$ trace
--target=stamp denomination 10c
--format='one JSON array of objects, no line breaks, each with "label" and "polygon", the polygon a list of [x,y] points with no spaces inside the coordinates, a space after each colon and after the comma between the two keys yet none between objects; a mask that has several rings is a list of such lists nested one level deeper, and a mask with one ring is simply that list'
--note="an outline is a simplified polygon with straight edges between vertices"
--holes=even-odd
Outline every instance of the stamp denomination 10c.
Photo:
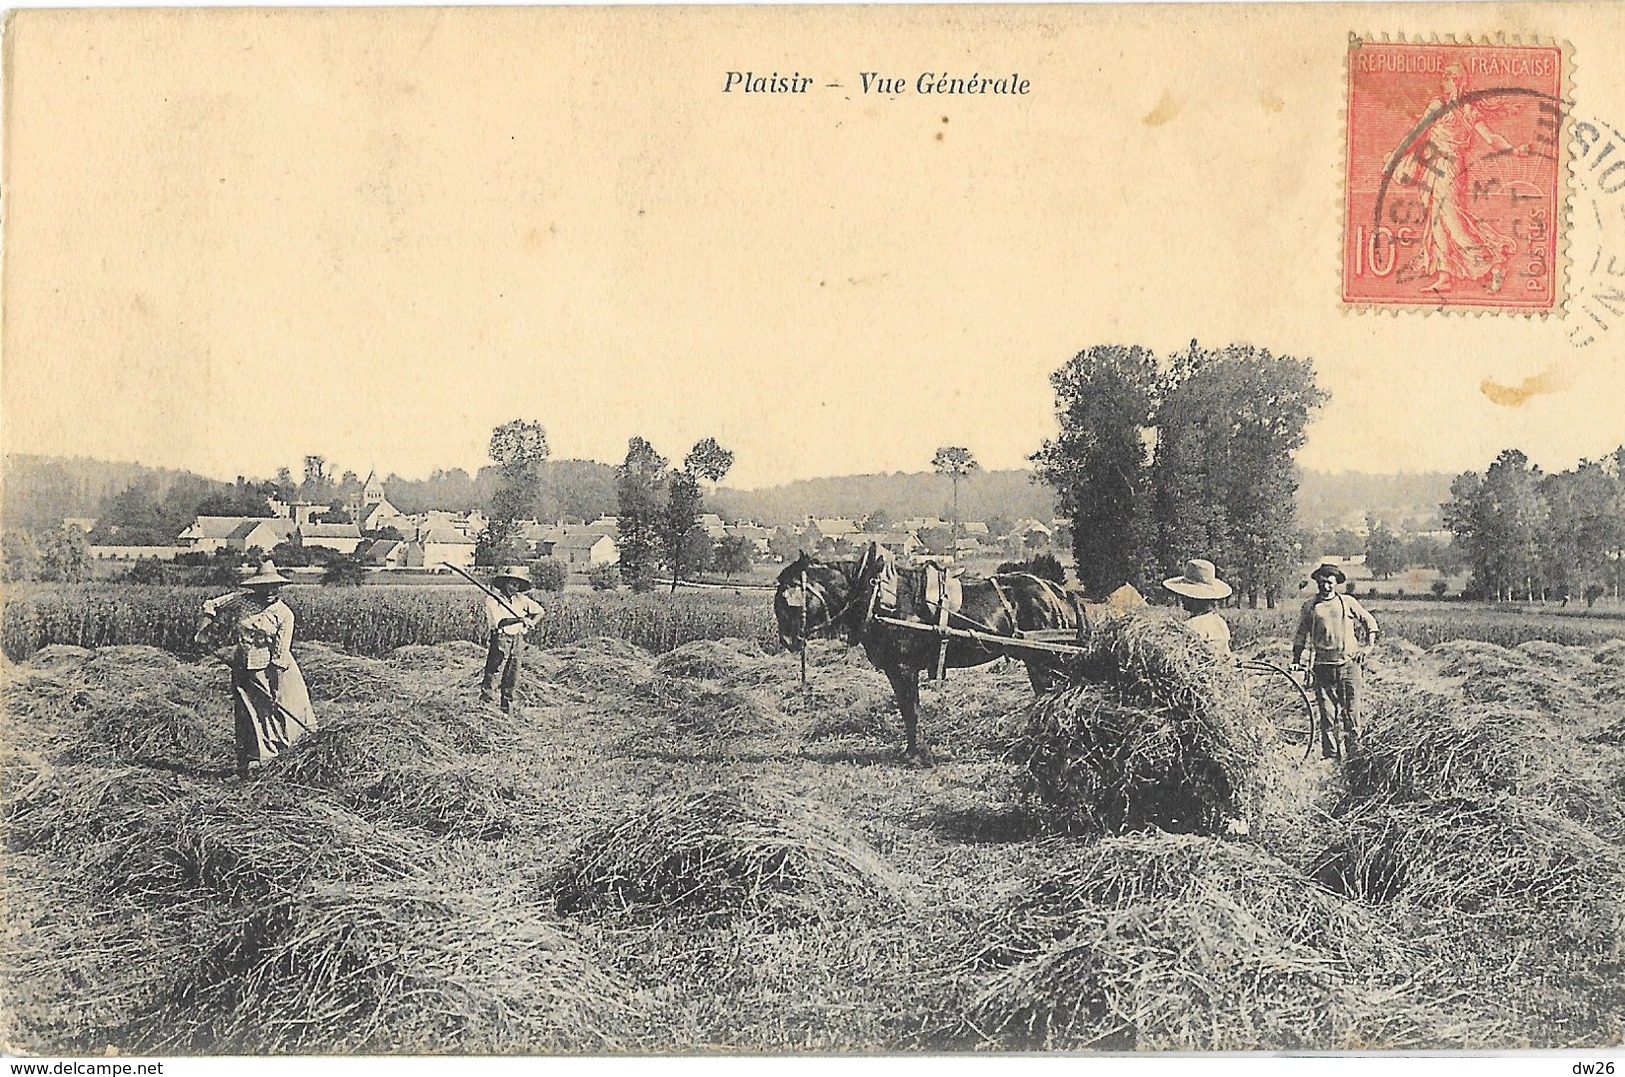
[{"label": "stamp denomination 10c", "polygon": [[1343,302],[1357,306],[1547,313],[1562,304],[1565,150],[1563,138],[1565,55],[1558,45],[1381,42],[1351,39],[1347,64],[1347,150],[1344,211]]}]

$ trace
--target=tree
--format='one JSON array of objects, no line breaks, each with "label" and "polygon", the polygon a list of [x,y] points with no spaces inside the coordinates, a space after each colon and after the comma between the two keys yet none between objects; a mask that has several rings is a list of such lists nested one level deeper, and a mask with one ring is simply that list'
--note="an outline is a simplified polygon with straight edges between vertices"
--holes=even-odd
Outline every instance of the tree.
[{"label": "tree", "polygon": [[191,522],[189,517],[183,522],[165,516],[162,506],[145,487],[133,486],[102,500],[92,534],[94,544],[139,546],[171,544],[183,526]]},{"label": "tree", "polygon": [[616,590],[622,575],[615,565],[601,564],[594,567],[588,574],[588,584],[595,591],[611,591]]},{"label": "tree", "polygon": [[536,589],[547,592],[562,593],[566,588],[569,575],[569,567],[563,560],[550,556],[534,560],[530,566],[530,575]]},{"label": "tree", "polygon": [[712,554],[712,539],[696,525],[703,506],[702,481],[713,483],[720,481],[731,467],[734,457],[711,437],[694,444],[685,460],[684,467],[664,474],[665,503],[659,515],[658,536],[663,560],[672,577],[671,587],[674,593],[679,580],[701,574],[710,563]]},{"label": "tree", "polygon": [[950,477],[953,490],[953,506],[952,510],[950,552],[957,553],[957,541],[959,526],[959,482],[980,469],[980,465],[966,447],[939,447],[932,458],[932,466],[936,473]]},{"label": "tree", "polygon": [[[519,520],[533,514],[538,493],[539,471],[549,453],[545,430],[539,422],[517,419],[494,428],[488,447],[489,455],[496,467],[499,482],[491,499],[488,524],[477,545],[476,563],[493,565],[519,551],[512,547]],[[491,560],[480,561],[482,555]]]},{"label": "tree", "polygon": [[733,452],[724,448],[713,437],[707,437],[696,443],[691,449],[684,462],[684,470],[697,479],[703,479],[714,484],[721,481],[732,467],[735,458]]},{"label": "tree", "polygon": [[321,583],[330,586],[360,586],[365,579],[367,571],[364,565],[352,555],[336,554],[327,560]]},{"label": "tree", "polygon": [[89,577],[89,543],[85,532],[76,526],[67,526],[50,531],[41,544],[39,553],[40,579],[53,582],[79,582]]},{"label": "tree", "polygon": [[716,544],[714,559],[715,568],[731,580],[732,574],[748,572],[754,560],[754,545],[751,540],[742,536],[727,536]]},{"label": "tree", "polygon": [[318,455],[305,455],[303,465],[303,479],[298,490],[298,495],[301,500],[313,503],[327,503],[332,500],[333,484],[325,457]]},{"label": "tree", "polygon": [[1142,583],[1149,521],[1145,500],[1147,485],[1147,448],[1143,432],[1150,425],[1158,370],[1154,353],[1137,346],[1099,345],[1077,353],[1050,377],[1061,432],[1032,455],[1037,478],[1054,488],[1060,513],[1070,518],[1078,576],[1089,596],[1100,599],[1125,582]]},{"label": "tree", "polygon": [[626,583],[635,591],[646,591],[651,587],[661,547],[660,537],[668,462],[644,438],[635,436],[629,440],[626,457],[617,469],[617,499],[619,526],[620,572]]},{"label": "tree", "polygon": [[1482,476],[1470,471],[1459,476],[1451,485],[1451,500],[1442,506],[1443,517],[1465,552],[1473,571],[1473,590],[1500,600],[1513,598],[1520,589],[1532,598],[1539,567],[1543,533],[1549,520],[1549,508],[1539,492],[1540,473],[1520,451],[1503,450]]},{"label": "tree", "polygon": [[27,533],[8,529],[0,537],[0,580],[7,582],[28,582],[38,578],[40,570],[40,553],[34,541]]},{"label": "tree", "polygon": [[1192,341],[1185,353],[1175,357],[1162,384],[1156,412],[1157,448],[1151,475],[1155,502],[1158,568],[1171,575],[1193,556],[1212,560],[1254,607],[1262,597],[1272,607],[1283,591],[1286,577],[1300,556],[1294,517],[1297,482],[1293,457],[1302,444],[1308,420],[1327,398],[1316,386],[1311,362],[1237,344],[1213,352]]},{"label": "tree", "polygon": [[1388,579],[1406,567],[1405,544],[1383,524],[1378,524],[1371,531],[1365,547],[1365,564],[1375,577]]}]

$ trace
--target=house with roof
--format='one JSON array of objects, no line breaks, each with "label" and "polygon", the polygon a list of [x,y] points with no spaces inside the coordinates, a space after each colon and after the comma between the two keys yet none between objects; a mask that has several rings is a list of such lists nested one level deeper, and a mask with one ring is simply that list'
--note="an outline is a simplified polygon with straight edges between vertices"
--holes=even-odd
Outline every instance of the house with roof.
[{"label": "house with roof", "polygon": [[910,558],[923,548],[915,532],[909,531],[889,531],[879,536],[877,540],[882,548],[887,550],[897,557],[902,558]]},{"label": "house with roof", "polygon": [[[176,544],[191,552],[212,553],[229,548],[241,551],[249,547],[242,544],[252,531],[253,540],[248,544],[268,551],[283,542],[290,540],[297,527],[293,520],[282,517],[204,516],[198,516],[177,537]],[[261,525],[270,528],[269,532],[254,530]]]},{"label": "house with roof", "polygon": [[322,547],[343,554],[353,554],[363,541],[359,528],[353,523],[344,524],[306,523],[298,528],[295,541],[300,545],[308,547]]},{"label": "house with roof", "polygon": [[453,527],[441,526],[431,528],[420,533],[417,539],[422,548],[424,564],[437,570],[444,564],[450,564],[462,568],[473,568],[476,542],[474,538]]},{"label": "house with roof", "polygon": [[845,518],[809,518],[802,537],[809,548],[816,549],[827,540],[833,542],[859,532],[856,522]]},{"label": "house with roof", "polygon": [[356,557],[365,564],[384,569],[422,568],[424,564],[424,549],[419,543],[409,540],[379,540],[366,540],[356,551]]},{"label": "house with roof", "polygon": [[608,535],[618,541],[619,537],[619,520],[617,516],[605,515],[585,525],[586,530]]},{"label": "house with roof", "polygon": [[278,545],[291,539],[292,534],[285,526],[293,521],[278,518],[260,519],[251,518],[239,524],[228,537],[226,544],[230,549],[245,553],[253,548],[268,552]]},{"label": "house with roof", "polygon": [[619,560],[619,549],[615,539],[609,535],[590,531],[583,531],[565,535],[552,543],[547,555],[563,560],[572,570],[585,572],[600,565],[617,564]]},{"label": "house with roof", "polygon": [[356,517],[360,522],[360,530],[367,532],[375,532],[391,526],[405,534],[413,530],[411,518],[399,510],[384,498],[367,508],[362,515]]},{"label": "house with roof", "polygon": [[750,542],[754,551],[757,556],[766,556],[769,551],[769,541],[773,534],[771,529],[759,525],[749,524],[727,525],[724,532],[725,537],[740,538]]},{"label": "house with roof", "polygon": [[726,526],[719,515],[714,513],[700,513],[696,520],[696,526],[703,530],[714,541],[719,540],[727,535]]}]

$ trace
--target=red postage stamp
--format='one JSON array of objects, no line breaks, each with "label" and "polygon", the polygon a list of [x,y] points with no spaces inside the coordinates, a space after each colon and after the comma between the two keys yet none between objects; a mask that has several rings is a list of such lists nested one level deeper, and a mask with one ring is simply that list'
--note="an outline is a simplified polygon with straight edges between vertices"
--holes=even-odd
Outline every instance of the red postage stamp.
[{"label": "red postage stamp", "polygon": [[1561,233],[1564,217],[1564,53],[1559,45],[1456,42],[1410,43],[1351,39],[1347,68],[1347,147],[1343,260],[1343,302],[1360,306],[1545,313],[1562,301]]}]

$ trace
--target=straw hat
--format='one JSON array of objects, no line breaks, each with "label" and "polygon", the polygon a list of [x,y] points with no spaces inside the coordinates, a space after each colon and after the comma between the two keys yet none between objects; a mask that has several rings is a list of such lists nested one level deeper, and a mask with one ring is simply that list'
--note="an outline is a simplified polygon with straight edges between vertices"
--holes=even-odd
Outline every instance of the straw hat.
[{"label": "straw hat", "polygon": [[533,585],[526,567],[522,566],[506,566],[493,577],[493,582],[504,579],[514,580],[522,584],[522,590],[530,590]]},{"label": "straw hat", "polygon": [[267,559],[259,567],[258,571],[240,581],[240,586],[250,587],[287,584],[293,582],[278,572],[273,560]]},{"label": "straw hat", "polygon": [[1180,596],[1201,599],[1223,599],[1232,594],[1231,586],[1217,578],[1216,569],[1212,562],[1204,559],[1192,559],[1187,562],[1184,575],[1164,580],[1163,587]]},{"label": "straw hat", "polygon": [[1324,577],[1334,577],[1338,584],[1345,583],[1347,578],[1342,569],[1328,562],[1322,564],[1311,573],[1311,580],[1318,580]]}]

